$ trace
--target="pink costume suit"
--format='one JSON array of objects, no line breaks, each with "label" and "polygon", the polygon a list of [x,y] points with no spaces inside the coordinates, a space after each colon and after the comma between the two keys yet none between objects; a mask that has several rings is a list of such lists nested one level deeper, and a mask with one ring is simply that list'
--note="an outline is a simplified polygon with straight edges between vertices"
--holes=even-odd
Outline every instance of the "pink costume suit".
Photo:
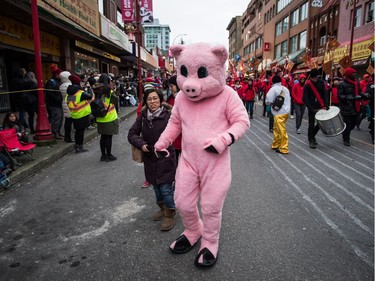
[{"label": "pink costume suit", "polygon": [[[185,229],[183,233],[193,246],[202,237],[200,250],[206,248],[212,253],[216,260],[217,256],[223,204],[231,182],[231,170],[229,146],[243,135],[250,125],[247,113],[239,96],[233,89],[225,84],[225,74],[224,65],[228,55],[226,49],[222,46],[212,46],[203,42],[186,46],[180,45],[172,46],[171,50],[177,61],[178,74],[177,82],[181,90],[176,98],[171,117],[166,128],[155,145],[155,150],[164,150],[182,133],[182,152],[176,174],[175,203],[183,222]],[[197,204],[199,196],[202,218],[199,216]],[[214,153],[204,150],[210,146],[214,148]],[[174,249],[176,241],[174,241],[169,248]],[[197,263],[203,262],[201,257]]]}]

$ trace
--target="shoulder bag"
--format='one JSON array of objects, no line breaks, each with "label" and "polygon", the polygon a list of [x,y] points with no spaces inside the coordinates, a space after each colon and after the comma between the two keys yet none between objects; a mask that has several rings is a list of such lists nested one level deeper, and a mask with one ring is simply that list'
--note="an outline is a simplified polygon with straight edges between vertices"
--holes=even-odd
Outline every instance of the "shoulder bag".
[{"label": "shoulder bag", "polygon": [[[131,145],[132,153],[132,159],[137,162],[139,163],[143,163],[143,152],[144,151],[140,150],[133,145]],[[143,118],[142,116],[141,129],[142,131],[143,123]],[[140,136],[142,137],[142,132]]]}]

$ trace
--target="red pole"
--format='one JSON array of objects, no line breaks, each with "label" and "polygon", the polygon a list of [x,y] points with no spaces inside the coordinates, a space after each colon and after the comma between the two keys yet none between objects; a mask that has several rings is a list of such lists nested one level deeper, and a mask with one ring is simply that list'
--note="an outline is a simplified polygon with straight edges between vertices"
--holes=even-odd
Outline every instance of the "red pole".
[{"label": "red pole", "polygon": [[44,101],[44,93],[42,89],[44,87],[43,83],[42,70],[42,65],[40,45],[40,37],[39,28],[38,13],[37,0],[31,0],[31,4],[32,20],[34,41],[35,57],[35,72],[37,80],[38,94],[38,111],[36,127],[36,133],[34,137],[34,141],[44,141],[53,139],[53,135],[51,131],[50,125],[48,120],[47,113]]},{"label": "red pole", "polygon": [[140,8],[140,2],[139,0],[135,0],[136,14],[137,34],[137,49],[138,55],[137,59],[138,71],[138,80],[139,85],[138,89],[139,95],[139,101],[142,102],[143,96],[142,77],[142,73],[141,54],[141,44],[142,40],[141,35],[141,27]]}]

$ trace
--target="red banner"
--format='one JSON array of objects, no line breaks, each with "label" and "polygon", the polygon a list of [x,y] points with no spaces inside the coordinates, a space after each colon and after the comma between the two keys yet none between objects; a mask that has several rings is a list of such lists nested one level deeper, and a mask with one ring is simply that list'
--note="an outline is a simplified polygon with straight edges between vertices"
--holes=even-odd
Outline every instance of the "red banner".
[{"label": "red banner", "polygon": [[141,0],[140,11],[140,15],[142,19],[142,22],[151,23],[153,22],[153,11],[152,0]]},{"label": "red banner", "polygon": [[124,23],[131,23],[135,21],[134,16],[134,0],[122,0],[122,18]]}]

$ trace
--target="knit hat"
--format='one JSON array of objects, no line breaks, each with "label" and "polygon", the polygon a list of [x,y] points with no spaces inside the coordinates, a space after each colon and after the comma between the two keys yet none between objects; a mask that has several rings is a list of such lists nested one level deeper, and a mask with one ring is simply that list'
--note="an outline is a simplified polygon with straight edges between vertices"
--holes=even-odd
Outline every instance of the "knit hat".
[{"label": "knit hat", "polygon": [[281,83],[282,79],[281,78],[279,75],[274,75],[272,79],[272,83],[274,84],[277,83]]},{"label": "knit hat", "polygon": [[345,74],[344,72],[345,77],[349,77],[354,73],[356,73],[356,70],[352,68],[348,67],[350,68],[346,68],[345,70]]},{"label": "knit hat", "polygon": [[79,77],[76,75],[71,75],[70,74],[69,79],[72,83],[74,85],[80,85],[81,81],[80,77]]},{"label": "knit hat", "polygon": [[306,79],[306,75],[305,74],[301,74],[299,77],[299,81],[301,79]]},{"label": "knit hat", "polygon": [[333,78],[333,81],[338,80],[336,81],[341,81],[341,78],[336,76],[336,77]]},{"label": "knit hat", "polygon": [[58,68],[56,64],[51,64],[50,68],[51,67],[52,74],[56,75],[60,75],[60,74],[62,71]]},{"label": "knit hat", "polygon": [[315,78],[319,76],[321,76],[321,74],[320,74],[318,69],[314,68],[312,70],[311,68],[310,77],[311,78]]},{"label": "knit hat", "polygon": [[368,74],[364,74],[363,77],[363,79],[369,78],[371,76]]}]

